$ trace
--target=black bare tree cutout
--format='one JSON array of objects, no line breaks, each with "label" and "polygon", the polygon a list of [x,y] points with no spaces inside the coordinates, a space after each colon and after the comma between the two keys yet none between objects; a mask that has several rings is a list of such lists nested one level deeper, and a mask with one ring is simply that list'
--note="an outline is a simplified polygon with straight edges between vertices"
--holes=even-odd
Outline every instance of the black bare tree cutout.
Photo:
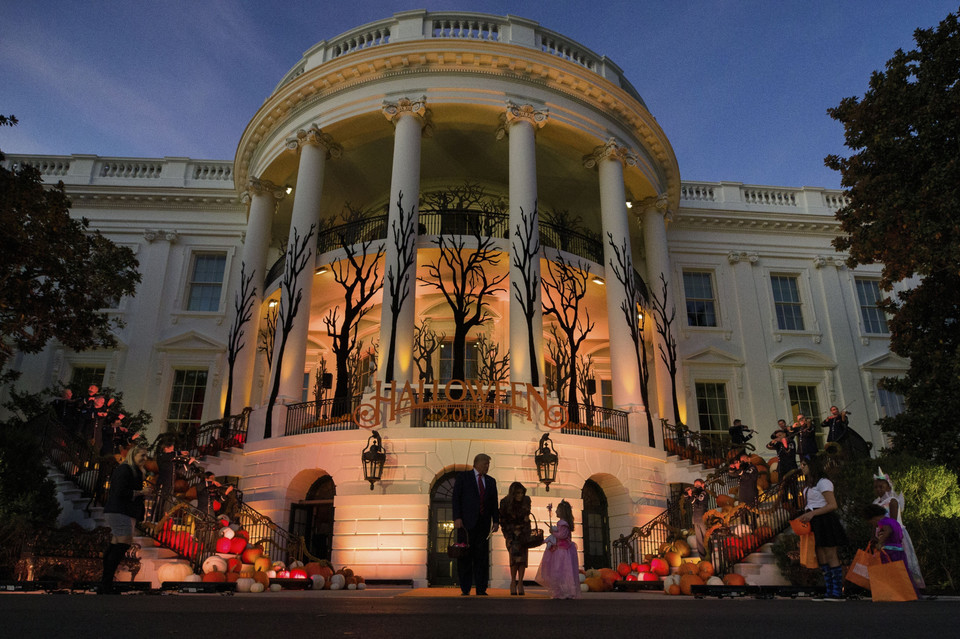
[{"label": "black bare tree cutout", "polygon": [[327,368],[327,363],[326,358],[321,356],[314,371],[314,382],[312,392],[316,406],[317,414],[320,415],[320,407],[326,399],[327,389],[324,378],[329,372]]},{"label": "black bare tree cutout", "polygon": [[390,330],[385,362],[384,381],[388,383],[395,380],[394,362],[396,351],[396,338],[399,316],[413,286],[411,282],[411,271],[415,262],[415,236],[414,219],[416,207],[412,206],[409,211],[404,211],[402,203],[404,193],[400,192],[397,201],[398,216],[391,224],[390,231],[393,243],[397,248],[396,261],[388,266],[386,275],[387,287],[390,294]]},{"label": "black bare tree cutout", "polygon": [[558,399],[562,400],[569,382],[569,353],[565,346],[561,335],[558,331],[556,324],[551,323],[548,329],[553,339],[546,341],[547,352],[553,366],[553,376],[547,376],[546,383],[548,391],[555,393]]},{"label": "black bare tree cutout", "polygon": [[626,239],[617,247],[612,234],[608,233],[608,241],[614,252],[614,258],[610,260],[610,265],[616,278],[624,288],[625,298],[621,303],[620,307],[631,338],[634,343],[634,351],[637,361],[641,395],[645,410],[648,428],[648,442],[651,447],[655,446],[655,434],[649,396],[650,367],[648,357],[648,344],[643,338],[647,314],[641,310],[650,307],[646,286],[633,269],[632,260],[628,252]]},{"label": "black bare tree cutout", "polygon": [[364,391],[371,376],[375,375],[377,368],[377,361],[379,350],[379,342],[373,342],[369,348],[364,348],[364,340],[359,340],[350,355],[348,362],[348,373],[350,381],[351,397],[361,395]]},{"label": "black bare tree cutout", "polygon": [[576,363],[579,350],[583,342],[596,324],[590,320],[589,310],[584,308],[581,315],[581,303],[586,295],[587,283],[590,275],[589,264],[580,261],[574,266],[559,255],[556,261],[548,261],[549,280],[543,278],[544,314],[553,316],[560,331],[566,340],[569,357],[569,381],[566,389],[568,393],[567,405],[570,420],[578,419],[578,389]]},{"label": "black bare tree cutout", "polygon": [[468,246],[464,236],[451,236],[439,235],[435,241],[440,250],[437,262],[424,265],[429,278],[417,278],[423,283],[440,291],[451,309],[454,323],[452,374],[452,379],[464,380],[467,336],[470,330],[492,319],[486,304],[487,298],[495,293],[505,291],[498,286],[506,279],[507,274],[491,277],[485,268],[500,265],[500,252],[495,247],[495,238],[481,235],[478,228],[473,237],[476,247]]},{"label": "black bare tree cutout", "polygon": [[592,353],[585,355],[581,354],[577,358],[577,383],[580,394],[584,397],[584,401],[587,424],[591,426],[594,422],[594,409],[595,403],[592,396],[596,393],[596,381],[594,371],[594,365]]},{"label": "black bare tree cutout", "polygon": [[540,386],[539,361],[536,349],[536,341],[534,333],[534,319],[537,311],[541,309],[539,295],[540,287],[540,277],[534,273],[533,265],[539,265],[540,244],[537,232],[537,209],[535,203],[533,212],[528,216],[521,206],[520,211],[521,223],[516,226],[514,232],[520,251],[513,250],[512,264],[521,274],[522,282],[511,281],[511,286],[514,291],[514,295],[522,309],[527,325],[530,377],[530,383],[535,387]]},{"label": "black bare tree cutout", "polygon": [[267,369],[272,365],[279,311],[279,305],[269,306],[263,318],[263,327],[258,332],[258,344],[257,351],[265,354]]},{"label": "black bare tree cutout", "polygon": [[227,348],[228,372],[228,381],[223,416],[226,421],[230,415],[234,381],[234,370],[236,360],[240,352],[244,348],[243,337],[245,335],[244,326],[252,319],[254,301],[256,296],[256,287],[252,286],[255,273],[245,274],[245,262],[241,262],[240,287],[235,293],[234,318],[228,333]]},{"label": "black bare tree cutout", "polygon": [[419,378],[429,385],[434,382],[433,355],[439,349],[446,337],[445,333],[439,333],[430,328],[426,321],[414,327],[414,360],[419,372]]},{"label": "black bare tree cutout", "polygon": [[315,259],[314,252],[309,249],[316,225],[312,223],[307,234],[301,238],[298,230],[294,227],[294,235],[286,255],[283,278],[281,282],[281,295],[282,301],[278,315],[277,327],[280,331],[279,350],[276,354],[276,362],[272,372],[273,382],[267,408],[264,433],[264,439],[272,437],[272,412],[279,393],[282,364],[286,343],[291,332],[303,297],[303,289],[297,286],[297,279],[311,260]]},{"label": "black bare tree cutout", "polygon": [[502,357],[500,353],[500,344],[489,339],[481,332],[476,341],[476,350],[478,361],[478,379],[490,385],[509,380],[510,353],[506,352]]},{"label": "black bare tree cutout", "polygon": [[671,328],[676,316],[676,309],[668,299],[668,284],[662,272],[660,277],[662,293],[658,295],[651,290],[650,299],[655,318],[657,331],[662,339],[662,343],[658,345],[658,349],[660,357],[667,367],[671,381],[672,400],[675,423],[678,427],[681,423],[676,383],[677,367],[677,343]]},{"label": "black bare tree cutout", "polygon": [[357,346],[357,334],[360,322],[371,309],[370,300],[383,288],[383,279],[380,274],[379,265],[385,251],[383,244],[379,243],[375,253],[370,252],[375,240],[367,240],[357,244],[352,243],[350,238],[340,235],[340,244],[347,257],[332,265],[333,279],[343,288],[343,303],[331,309],[323,319],[328,336],[332,338],[332,348],[335,358],[336,385],[334,391],[334,417],[351,411],[351,398],[357,391],[351,384],[348,365],[351,354]]}]

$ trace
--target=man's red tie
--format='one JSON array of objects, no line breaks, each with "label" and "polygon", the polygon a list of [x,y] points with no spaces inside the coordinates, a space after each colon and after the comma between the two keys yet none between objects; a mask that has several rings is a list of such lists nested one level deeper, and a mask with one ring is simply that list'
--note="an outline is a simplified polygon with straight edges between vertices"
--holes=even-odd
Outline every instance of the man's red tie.
[{"label": "man's red tie", "polygon": [[483,475],[478,475],[478,487],[480,499],[480,511],[482,515],[485,509],[484,507],[484,503],[485,487]]}]

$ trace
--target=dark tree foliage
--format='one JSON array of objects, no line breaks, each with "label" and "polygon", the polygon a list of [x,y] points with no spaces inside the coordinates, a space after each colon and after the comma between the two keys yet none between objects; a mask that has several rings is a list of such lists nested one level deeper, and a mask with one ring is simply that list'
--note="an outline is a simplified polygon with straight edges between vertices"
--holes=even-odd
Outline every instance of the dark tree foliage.
[{"label": "dark tree foliage", "polygon": [[845,144],[853,152],[849,157],[827,156],[825,165],[840,172],[850,202],[836,213],[844,233],[833,241],[838,251],[849,251],[848,265],[883,264],[881,287],[887,291],[905,278],[918,277],[920,284],[880,304],[890,314],[891,350],[912,361],[905,378],[884,381],[887,388],[905,395],[907,412],[879,421],[883,430],[893,435],[893,449],[960,467],[960,371],[960,177],[960,30],[957,15],[951,14],[935,28],[915,30],[916,49],[906,52],[898,49],[882,71],[873,72],[866,95],[846,98],[827,113],[845,126]]},{"label": "dark tree foliage", "polygon": [[[117,343],[112,330],[122,323],[101,309],[114,307],[121,297],[133,294],[140,279],[137,261],[132,250],[115,244],[97,231],[89,230],[89,220],[72,218],[69,213],[70,203],[62,182],[52,187],[45,185],[38,169],[25,164],[18,164],[9,169],[0,166],[0,321],[0,369],[17,349],[28,354],[40,352],[51,338],[76,351],[97,347],[111,348]],[[3,116],[2,126],[16,124],[16,118]]]},{"label": "dark tree foliage", "polygon": [[228,381],[223,416],[224,420],[228,419],[230,415],[234,382],[234,371],[236,360],[240,352],[244,348],[243,337],[245,333],[244,326],[252,319],[254,301],[256,296],[256,287],[251,285],[256,271],[247,274],[245,270],[246,264],[241,262],[240,287],[235,293],[234,318],[228,334],[227,354],[228,366]]},{"label": "dark tree foliage", "polygon": [[264,439],[272,437],[272,414],[279,392],[282,363],[286,344],[293,327],[303,296],[303,289],[297,286],[297,281],[300,275],[314,257],[313,253],[309,248],[317,225],[312,223],[305,236],[301,236],[298,230],[294,228],[294,234],[287,252],[283,278],[281,282],[281,291],[282,301],[278,315],[277,327],[280,331],[280,341],[276,344],[279,348],[272,373],[273,383],[268,403],[265,421]]}]

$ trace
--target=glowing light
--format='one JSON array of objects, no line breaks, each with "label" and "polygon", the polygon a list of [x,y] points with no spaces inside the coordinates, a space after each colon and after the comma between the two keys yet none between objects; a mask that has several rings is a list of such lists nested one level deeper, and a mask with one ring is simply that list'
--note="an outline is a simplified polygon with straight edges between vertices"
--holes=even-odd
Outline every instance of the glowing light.
[{"label": "glowing light", "polygon": [[323,266],[317,267],[315,270],[315,275],[319,275],[323,274],[329,271],[328,266],[324,265]]},{"label": "glowing light", "polygon": [[268,302],[268,307],[270,308],[274,308],[278,305],[278,301],[274,299],[273,299]]},{"label": "glowing light", "polygon": [[633,205],[632,201],[626,201],[626,207],[627,209],[631,209]]},{"label": "glowing light", "polygon": [[594,276],[591,281],[596,284],[601,285],[605,285],[604,279],[599,276]]},{"label": "glowing light", "polygon": [[286,186],[285,188],[285,192],[288,196],[293,190],[293,187],[289,186]]}]

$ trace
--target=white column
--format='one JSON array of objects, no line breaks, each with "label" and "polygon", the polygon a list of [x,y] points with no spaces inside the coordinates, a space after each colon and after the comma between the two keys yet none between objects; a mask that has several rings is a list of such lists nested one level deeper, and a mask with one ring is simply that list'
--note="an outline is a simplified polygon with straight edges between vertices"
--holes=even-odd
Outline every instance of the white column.
[{"label": "white column", "polygon": [[[395,133],[385,257],[383,300],[381,321],[378,377],[385,382],[396,381],[399,386],[413,379],[413,340],[415,316],[416,267],[416,243],[418,232],[418,205],[420,180],[421,138],[429,116],[424,96],[415,101],[404,97],[396,102],[384,102],[382,112],[395,128]],[[391,340],[393,344],[392,372],[389,361]],[[400,205],[404,211],[401,217]]]},{"label": "white column", "polygon": [[[665,218],[668,213],[666,196],[662,195],[656,198],[649,198],[637,204],[641,211],[643,229],[644,247],[648,278],[647,285],[650,290],[661,296],[663,283],[660,278],[662,274],[669,288],[671,284],[669,274],[669,256],[666,233]],[[673,421],[673,387],[667,365],[660,356],[661,348],[666,352],[666,346],[662,337],[656,330],[655,323],[651,323],[653,327],[652,334],[654,340],[655,370],[658,409],[660,417]],[[671,295],[674,305],[677,298]]]},{"label": "white column", "polygon": [[[257,349],[257,340],[261,306],[264,295],[264,281],[266,274],[266,261],[270,240],[271,224],[277,201],[284,197],[285,191],[267,180],[251,178],[242,196],[243,200],[249,203],[248,222],[243,244],[242,261],[245,273],[253,275],[252,286],[255,290],[252,307],[252,318],[243,328],[242,346],[235,363],[233,393],[230,410],[231,415],[237,414],[250,403]],[[231,311],[235,312],[235,300],[242,282],[238,282],[237,289],[229,301]]]},{"label": "white column", "polygon": [[[295,249],[295,236],[302,243],[311,230],[313,234],[306,246],[307,264],[296,280],[293,292],[301,291],[302,296],[283,353],[282,364],[278,372],[276,364],[280,354],[281,330],[279,324],[272,370],[280,376],[278,403],[297,403],[301,399],[313,282],[316,258],[316,242],[325,166],[327,156],[340,157],[341,148],[333,142],[332,137],[313,125],[308,129],[299,131],[287,141],[287,148],[300,152],[297,182],[293,206],[288,245],[288,254]],[[287,291],[281,291],[281,319],[289,312]]]},{"label": "white column", "polygon": [[[509,316],[509,345],[511,372],[510,381],[543,386],[542,343],[542,304],[540,293],[539,226],[536,159],[535,132],[547,123],[548,110],[537,110],[531,105],[518,105],[508,102],[498,134],[498,139],[507,133],[509,137],[509,231],[511,243],[510,257]],[[534,312],[529,324],[520,297],[532,304]]]},{"label": "white column", "polygon": [[607,234],[612,236],[618,247],[625,246],[628,265],[625,277],[633,277],[632,255],[630,244],[630,232],[623,175],[623,164],[636,165],[636,157],[627,149],[611,139],[583,160],[588,169],[597,166],[599,177],[601,215],[607,314],[611,360],[611,375],[613,402],[615,408],[629,412],[644,410],[636,356],[627,357],[620,355],[633,353],[637,350],[628,329],[624,324],[622,305],[628,298],[625,286],[614,275],[613,266],[617,261]]}]

